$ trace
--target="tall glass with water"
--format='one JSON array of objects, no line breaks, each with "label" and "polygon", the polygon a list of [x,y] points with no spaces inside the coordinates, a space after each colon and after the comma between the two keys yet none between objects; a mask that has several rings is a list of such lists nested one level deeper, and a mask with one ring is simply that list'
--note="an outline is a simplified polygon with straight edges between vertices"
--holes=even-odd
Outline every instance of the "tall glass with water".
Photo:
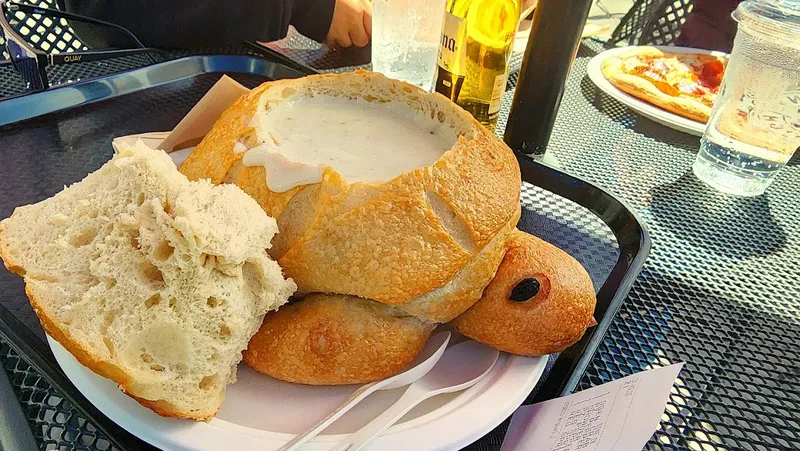
[{"label": "tall glass with water", "polygon": [[718,190],[735,195],[752,196],[762,194],[800,145],[800,0],[754,0],[741,3],[733,15],[738,24],[738,30],[719,96],[712,112],[693,170],[697,177]]},{"label": "tall glass with water", "polygon": [[374,70],[387,76],[414,84],[428,91],[432,91],[437,63],[437,58],[445,8],[445,0],[373,0],[372,22],[372,62]]}]

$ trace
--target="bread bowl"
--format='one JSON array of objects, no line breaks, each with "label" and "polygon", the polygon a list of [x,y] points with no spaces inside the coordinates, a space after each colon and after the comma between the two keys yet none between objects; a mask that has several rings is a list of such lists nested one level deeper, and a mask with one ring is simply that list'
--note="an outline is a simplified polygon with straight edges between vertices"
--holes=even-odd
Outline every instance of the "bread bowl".
[{"label": "bread bowl", "polygon": [[[267,315],[261,330],[251,342],[244,359],[258,370],[277,377],[308,384],[360,383],[397,373],[419,350],[418,330],[407,336],[408,352],[399,352],[379,371],[349,372],[345,378],[323,377],[311,370],[303,372],[281,367],[308,350],[310,330],[326,318],[340,318],[342,296],[362,298],[357,302],[380,303],[432,325],[453,321],[476,304],[498,271],[511,239],[520,232],[515,229],[520,213],[520,173],[516,158],[507,146],[462,109],[443,97],[374,73],[361,71],[342,75],[323,75],[266,83],[245,94],[226,111],[179,169],[191,180],[209,178],[214,183],[234,183],[256,199],[269,216],[276,218],[279,230],[270,253],[303,293],[312,295],[313,307],[298,308],[294,323],[285,312]],[[547,256],[575,263],[567,266],[582,283],[574,290],[553,290],[544,304],[557,311],[569,311],[576,302],[591,305],[579,319],[541,330],[562,334],[567,327],[577,341],[591,321],[595,296],[588,273],[567,254],[558,249]],[[497,344],[500,349],[530,356],[562,350],[563,343],[543,347],[549,338],[540,334],[519,337],[512,348]],[[340,334],[342,343],[326,343],[326,349],[341,349],[346,355],[332,355],[318,364],[344,365],[342,358],[361,358],[348,352],[364,334]],[[263,331],[281,335],[288,328],[306,331],[302,339],[277,346]],[[346,318],[354,332],[363,331],[370,315],[360,314]],[[491,332],[485,328],[475,337],[481,341],[503,343],[491,336],[504,334],[501,326]],[[499,301],[492,310],[496,313],[514,308]],[[374,309],[374,315],[386,315],[387,309]],[[260,358],[269,359],[270,365],[258,365]]]}]

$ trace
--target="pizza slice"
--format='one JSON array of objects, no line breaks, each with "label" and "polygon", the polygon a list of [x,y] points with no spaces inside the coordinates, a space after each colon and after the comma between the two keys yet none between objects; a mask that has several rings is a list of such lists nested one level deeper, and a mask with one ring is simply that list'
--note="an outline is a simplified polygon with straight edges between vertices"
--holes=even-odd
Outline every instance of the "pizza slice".
[{"label": "pizza slice", "polygon": [[668,111],[704,123],[708,121],[712,107],[717,96],[727,62],[726,57],[707,54],[667,52],[651,47],[636,47],[617,55],[610,56],[602,62],[601,69],[605,77],[620,90]]}]

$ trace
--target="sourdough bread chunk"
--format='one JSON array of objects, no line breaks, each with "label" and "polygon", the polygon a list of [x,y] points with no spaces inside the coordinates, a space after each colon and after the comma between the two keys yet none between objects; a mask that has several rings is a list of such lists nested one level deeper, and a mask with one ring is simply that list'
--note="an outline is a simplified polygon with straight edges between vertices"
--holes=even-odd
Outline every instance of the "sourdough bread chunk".
[{"label": "sourdough bread chunk", "polygon": [[117,382],[122,390],[160,415],[205,420],[212,418],[221,406],[226,385],[235,381],[235,370],[252,335],[257,331],[266,312],[283,304],[296,287],[292,281],[283,279],[279,266],[266,254],[278,226],[252,199],[234,185],[214,186],[206,180],[191,182],[181,175],[164,151],[151,150],[139,141],[135,146],[118,148],[115,157],[94,173],[45,201],[17,208],[12,216],[0,223],[0,255],[8,269],[24,277],[29,298],[46,331],[90,369]]}]

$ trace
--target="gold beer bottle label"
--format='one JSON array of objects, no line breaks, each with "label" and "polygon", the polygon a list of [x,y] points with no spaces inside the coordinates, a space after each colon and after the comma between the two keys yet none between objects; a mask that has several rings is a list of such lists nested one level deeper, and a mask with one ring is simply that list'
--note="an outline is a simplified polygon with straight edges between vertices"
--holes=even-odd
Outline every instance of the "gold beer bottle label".
[{"label": "gold beer bottle label", "polygon": [[466,19],[457,16],[446,11],[438,57],[438,70],[435,90],[457,103],[466,73],[466,54],[464,46],[466,42],[465,36],[466,28]]},{"label": "gold beer bottle label", "polygon": [[471,114],[481,123],[491,128],[496,124],[507,81],[509,64],[521,7],[521,0],[447,0],[438,63],[438,74],[435,90],[448,97]]}]

